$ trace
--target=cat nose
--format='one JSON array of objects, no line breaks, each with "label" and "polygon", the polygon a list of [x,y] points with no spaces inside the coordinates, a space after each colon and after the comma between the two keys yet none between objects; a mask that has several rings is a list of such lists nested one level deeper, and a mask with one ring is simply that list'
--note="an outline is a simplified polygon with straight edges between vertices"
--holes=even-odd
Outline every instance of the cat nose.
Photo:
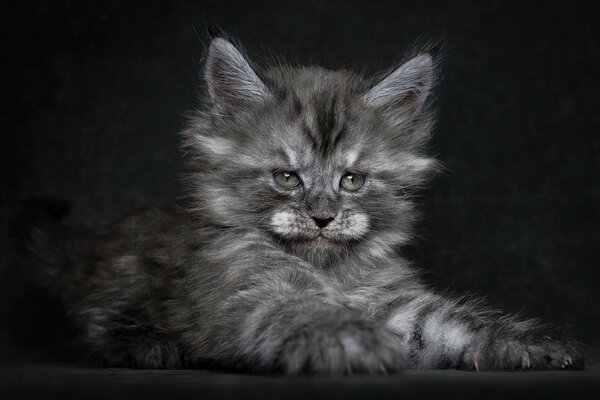
[{"label": "cat nose", "polygon": [[314,217],[313,215],[312,219],[314,220],[316,224],[319,228],[323,228],[327,226],[334,218],[332,217]]}]

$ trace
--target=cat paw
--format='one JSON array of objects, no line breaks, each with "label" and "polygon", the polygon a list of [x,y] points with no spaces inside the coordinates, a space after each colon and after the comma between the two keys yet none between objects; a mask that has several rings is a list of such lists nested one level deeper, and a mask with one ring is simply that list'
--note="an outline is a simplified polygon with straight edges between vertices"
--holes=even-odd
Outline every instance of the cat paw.
[{"label": "cat paw", "polygon": [[295,375],[305,373],[312,373],[342,375],[358,373],[383,374],[403,369],[405,355],[400,337],[382,326],[363,320],[351,320],[334,323],[327,323],[300,330],[286,340],[283,345],[279,357],[279,363],[282,370],[287,374]]},{"label": "cat paw", "polygon": [[530,341],[517,341],[497,340],[475,347],[466,352],[463,361],[465,368],[478,371],[491,370],[524,370],[533,369],[538,370],[561,369],[583,369],[583,357],[575,344],[568,341],[563,341],[547,336],[543,338]]},{"label": "cat paw", "polygon": [[169,341],[161,341],[163,342],[143,343],[135,348],[133,355],[132,365],[136,368],[143,369],[174,369],[182,367],[182,351],[178,345]]}]

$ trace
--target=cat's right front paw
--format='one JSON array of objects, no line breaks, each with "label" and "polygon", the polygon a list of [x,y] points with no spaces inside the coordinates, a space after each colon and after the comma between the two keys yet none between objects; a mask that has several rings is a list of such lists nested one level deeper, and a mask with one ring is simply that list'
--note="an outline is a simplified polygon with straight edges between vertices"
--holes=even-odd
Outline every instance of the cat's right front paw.
[{"label": "cat's right front paw", "polygon": [[404,364],[405,354],[401,340],[397,335],[380,325],[367,320],[358,320],[354,320],[320,323],[315,325],[311,325],[297,331],[284,342],[278,360],[281,369],[287,374],[316,373],[332,374],[373,373],[387,373],[400,370]]}]

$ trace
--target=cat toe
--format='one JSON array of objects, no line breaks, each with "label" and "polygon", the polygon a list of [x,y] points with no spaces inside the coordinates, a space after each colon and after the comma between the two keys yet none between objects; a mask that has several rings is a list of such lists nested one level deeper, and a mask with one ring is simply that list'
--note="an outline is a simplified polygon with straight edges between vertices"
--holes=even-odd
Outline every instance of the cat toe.
[{"label": "cat toe", "polygon": [[521,359],[521,368],[523,369],[527,369],[531,368],[531,363],[530,356],[528,351],[524,351],[522,354]]},{"label": "cat toe", "polygon": [[479,372],[480,370],[480,360],[479,356],[474,356],[473,359],[473,365],[476,371]]},{"label": "cat toe", "polygon": [[565,369],[571,367],[573,364],[572,358],[570,355],[566,355],[563,360],[563,362],[561,368]]}]

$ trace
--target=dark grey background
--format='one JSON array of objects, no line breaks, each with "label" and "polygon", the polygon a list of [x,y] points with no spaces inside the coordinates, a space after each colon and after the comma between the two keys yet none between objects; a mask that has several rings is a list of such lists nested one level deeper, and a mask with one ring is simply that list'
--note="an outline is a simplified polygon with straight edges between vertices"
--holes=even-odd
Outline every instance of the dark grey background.
[{"label": "dark grey background", "polygon": [[206,41],[207,23],[212,21],[240,40],[259,63],[265,55],[278,54],[293,62],[378,71],[397,62],[419,37],[441,39],[447,43],[442,82],[436,90],[436,105],[440,112],[432,149],[448,169],[423,196],[423,208],[427,213],[420,230],[422,238],[405,251],[427,272],[427,279],[441,289],[487,296],[489,304],[561,325],[572,325],[577,336],[587,344],[599,343],[600,313],[599,275],[600,125],[600,47],[599,8],[595,2],[436,2],[432,1],[306,2],[124,2],[34,1],[0,11],[2,54],[0,89],[1,174],[0,299],[0,354],[6,359],[68,359],[78,351],[70,344],[61,306],[28,283],[26,273],[19,270],[4,228],[18,201],[31,196],[65,198],[76,204],[71,222],[88,226],[106,223],[138,208],[173,201],[181,191],[177,178],[182,171],[177,132],[185,122],[184,113],[194,108],[201,85],[200,64]]}]

